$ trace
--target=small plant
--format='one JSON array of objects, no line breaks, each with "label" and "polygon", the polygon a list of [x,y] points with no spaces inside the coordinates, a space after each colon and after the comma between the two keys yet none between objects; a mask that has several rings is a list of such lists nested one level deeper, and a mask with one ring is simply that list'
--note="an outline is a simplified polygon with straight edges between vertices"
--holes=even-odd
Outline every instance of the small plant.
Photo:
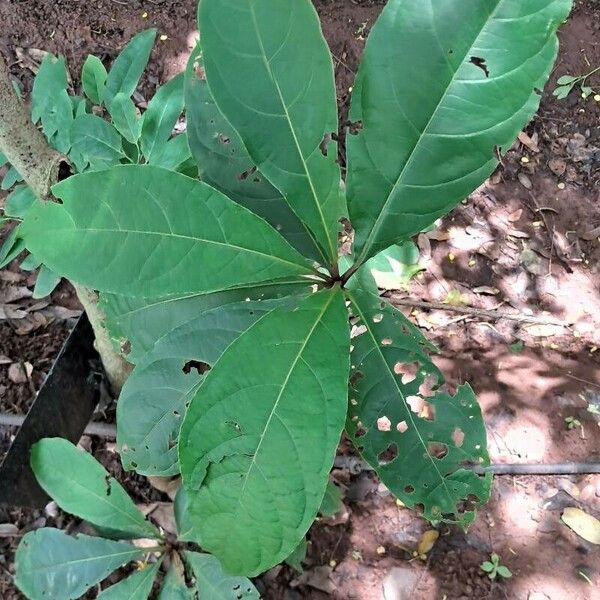
[{"label": "small plant", "polygon": [[564,99],[569,95],[576,85],[578,85],[580,89],[582,98],[586,99],[594,93],[599,101],[600,99],[599,92],[594,90],[588,83],[589,78],[600,70],[600,65],[587,73],[579,76],[567,75],[561,76],[557,81],[557,86],[553,92],[553,95],[559,99]]},{"label": "small plant", "polygon": [[564,419],[566,425],[568,430],[577,429],[577,428],[581,428],[582,426],[581,422],[576,418],[572,416],[569,416]]},{"label": "small plant", "polygon": [[[92,54],[88,56],[82,68],[81,79],[84,96],[73,95],[69,90],[69,78],[64,58],[46,53],[34,80],[31,99],[33,123],[39,123],[49,145],[68,157],[74,174],[104,169],[117,164],[151,164],[194,175],[195,171],[185,134],[172,137],[172,131],[183,110],[184,78],[182,73],[159,88],[144,112],[140,114],[131,98],[147,63],[157,30],[150,29],[135,35],[116,59],[108,73],[100,60]],[[4,213],[8,218],[22,219],[36,200],[35,192],[26,184],[19,183],[24,179],[12,165],[4,177],[0,186],[4,191],[13,188],[4,205]],[[50,295],[61,278],[32,255],[26,255],[20,266],[25,270],[40,269],[33,294],[34,299]],[[24,243],[17,226],[0,249],[0,269],[24,251]],[[9,165],[7,158],[0,152],[0,167]]]},{"label": "small plant", "polygon": [[498,577],[504,578],[504,579],[512,577],[512,572],[505,566],[500,564],[500,558],[498,554],[492,553],[489,561],[485,561],[480,565],[480,569],[486,573],[490,579],[494,580]]},{"label": "small plant", "polygon": [[[557,52],[556,29],[569,13],[570,0],[488,0],[465,7],[464,0],[445,0],[424,11],[420,0],[390,0],[370,33],[354,87],[346,142],[347,167],[343,181],[336,142],[338,121],[332,60],[310,0],[202,0],[199,9],[201,40],[190,59],[184,79],[189,149],[198,166],[198,179],[152,164],[120,164],[70,177],[52,187],[55,202],[34,201],[18,228],[27,249],[56,273],[100,292],[110,334],[135,368],[118,399],[118,447],[124,467],[145,475],[181,476],[191,538],[218,558],[227,573],[254,576],[291,556],[297,566],[303,538],[321,507],[342,430],[387,486],[408,507],[419,506],[425,519],[469,525],[490,494],[491,474],[478,475],[471,467],[489,465],[484,422],[472,389],[462,384],[453,396],[440,390],[444,378],[429,356],[436,349],[402,313],[379,295],[371,270],[397,256],[400,246],[449,211],[490,175],[498,164],[499,149],[508,149],[536,109]],[[352,253],[339,257],[340,223],[350,222],[354,235]]]},{"label": "small plant", "polygon": [[181,489],[174,505],[178,537],[173,539],[147,520],[121,486],[94,458],[63,439],[47,438],[34,445],[31,457],[31,466],[40,484],[63,510],[88,522],[97,530],[99,537],[80,534],[72,536],[53,528],[37,529],[26,534],[19,545],[15,561],[17,586],[29,599],[50,598],[57,600],[78,598],[117,569],[133,561],[136,566],[130,575],[101,592],[97,597],[103,600],[141,599],[149,596],[161,565],[165,562],[166,574],[158,598],[164,600],[177,598],[212,597],[216,589],[220,590],[219,598],[258,599],[260,595],[248,579],[225,575],[215,557],[188,549],[191,526],[184,511],[185,497]]}]

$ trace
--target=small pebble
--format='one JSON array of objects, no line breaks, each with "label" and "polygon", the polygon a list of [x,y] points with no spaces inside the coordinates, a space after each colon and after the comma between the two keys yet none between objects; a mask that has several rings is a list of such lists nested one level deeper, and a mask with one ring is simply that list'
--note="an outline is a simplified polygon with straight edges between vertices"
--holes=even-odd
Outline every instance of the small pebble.
[{"label": "small pebble", "polygon": [[376,551],[378,555],[382,555],[386,553],[386,550],[384,546],[378,546],[376,550]]}]

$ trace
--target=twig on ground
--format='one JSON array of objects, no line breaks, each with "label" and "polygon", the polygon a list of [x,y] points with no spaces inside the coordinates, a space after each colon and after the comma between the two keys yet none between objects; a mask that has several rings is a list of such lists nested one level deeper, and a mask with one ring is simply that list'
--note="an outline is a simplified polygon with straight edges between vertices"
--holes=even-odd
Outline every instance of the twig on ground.
[{"label": "twig on ground", "polygon": [[[84,434],[94,436],[103,437],[109,439],[116,439],[116,425],[110,424],[91,422],[85,429]],[[0,426],[9,426],[18,427],[22,426],[25,420],[25,416],[2,413],[0,413]]]},{"label": "twig on ground", "polygon": [[442,303],[430,302],[407,299],[398,299],[394,297],[393,303],[399,305],[430,310],[441,310],[459,313],[472,316],[483,317],[495,320],[507,319],[519,322],[532,323],[546,325],[555,325],[565,327],[569,327],[569,323],[553,319],[527,315],[523,314],[511,314],[494,310],[479,309],[475,308],[460,306],[456,306]]}]

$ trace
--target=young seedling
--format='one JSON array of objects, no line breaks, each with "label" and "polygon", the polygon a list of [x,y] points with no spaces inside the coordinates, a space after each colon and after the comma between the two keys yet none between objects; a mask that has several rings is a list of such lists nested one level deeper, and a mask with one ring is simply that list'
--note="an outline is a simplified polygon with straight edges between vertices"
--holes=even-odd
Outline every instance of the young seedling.
[{"label": "young seedling", "polygon": [[[147,599],[162,567],[165,571],[158,600],[213,597],[249,600],[258,599],[259,593],[248,579],[224,574],[217,560],[212,556],[192,550],[187,543],[191,529],[185,510],[185,491],[180,490],[174,505],[177,536],[168,535],[147,520],[118,482],[90,455],[63,439],[45,438],[32,448],[31,466],[40,484],[62,510],[86,521],[97,531],[98,537],[81,534],[72,536],[55,528],[42,528],[25,534],[19,546],[15,557],[16,585],[29,599],[47,598],[66,600],[78,598],[109,576],[113,571],[135,560],[137,565],[131,574],[101,592],[97,597],[102,600]],[[218,589],[221,595],[210,596]]]},{"label": "young seedling", "polygon": [[490,557],[490,561],[485,561],[480,565],[480,569],[486,573],[490,579],[494,580],[498,577],[504,578],[504,579],[512,577],[512,572],[505,566],[500,564],[500,558],[498,554],[492,553]]},{"label": "young seedling", "polygon": [[586,99],[593,94],[596,101],[600,101],[600,93],[592,88],[588,83],[589,78],[600,70],[600,65],[587,73],[579,76],[567,75],[561,76],[557,81],[557,86],[553,92],[553,95],[559,99],[564,99],[570,94],[574,87],[578,85],[580,89],[582,98]]},{"label": "young seedling", "polygon": [[[491,475],[479,476],[469,465],[489,465],[484,422],[472,389],[462,384],[453,396],[440,390],[444,378],[430,357],[435,348],[401,312],[380,296],[371,271],[410,239],[460,203],[495,170],[501,149],[508,149],[535,112],[557,51],[556,29],[569,13],[570,0],[486,0],[465,6],[464,0],[443,0],[424,11],[421,0],[389,0],[369,35],[354,87],[346,142],[347,166],[343,181],[336,141],[338,120],[332,60],[311,0],[202,0],[199,7],[200,42],[192,54],[185,76],[187,138],[200,180],[153,164],[120,164],[70,177],[52,188],[56,202],[33,202],[18,230],[29,252],[55,272],[101,293],[108,329],[135,368],[118,401],[118,446],[124,467],[146,475],[181,475],[191,538],[217,557],[226,572],[253,577],[287,558],[297,550],[321,506],[342,430],[387,486],[408,507],[419,505],[425,519],[469,525],[490,493]],[[354,234],[352,253],[338,257],[340,222],[350,221]],[[111,86],[111,109],[118,94]]]},{"label": "young seedling", "polygon": [[569,416],[564,419],[566,425],[568,430],[577,429],[577,428],[581,428],[582,426],[581,422],[576,418],[572,416]]}]

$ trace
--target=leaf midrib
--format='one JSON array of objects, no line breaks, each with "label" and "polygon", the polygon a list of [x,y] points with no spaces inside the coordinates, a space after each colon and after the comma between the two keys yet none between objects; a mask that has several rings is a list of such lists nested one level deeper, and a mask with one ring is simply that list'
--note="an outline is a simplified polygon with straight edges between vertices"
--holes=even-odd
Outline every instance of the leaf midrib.
[{"label": "leaf midrib", "polygon": [[420,432],[412,412],[408,407],[403,391],[399,386],[396,378],[393,376],[386,359],[376,338],[372,330],[370,321],[365,315],[357,301],[350,292],[346,292],[366,328],[373,342],[373,345],[380,357],[392,381],[394,386],[397,390],[412,426],[417,435],[424,450],[424,455],[428,458],[438,475],[450,499],[453,496],[433,457],[429,454],[427,445]]},{"label": "leaf midrib", "polygon": [[440,108],[446,99],[450,89],[455,82],[457,76],[459,71],[467,57],[471,54],[473,48],[486,28],[493,19],[499,7],[503,4],[504,0],[497,0],[497,4],[491,12],[472,42],[460,63],[460,67],[454,72],[429,119],[412,148],[392,188],[389,193],[383,206],[366,240],[357,263],[362,264],[366,259],[373,244],[373,240],[378,234],[387,215],[387,211],[404,176],[408,169],[412,164],[418,148],[425,137]]},{"label": "leaf midrib", "polygon": [[274,75],[269,62],[263,42],[254,8],[253,2],[249,0],[248,3],[252,17],[253,24],[261,52],[261,57],[269,75],[275,87],[289,127],[296,149],[301,160],[320,219],[325,234],[327,238],[331,260],[337,255],[337,247],[331,238],[331,234],[327,226],[320,201],[304,156],[301,150],[297,136],[280,88],[279,84]]},{"label": "leaf midrib", "polygon": [[[181,234],[143,230],[106,228],[87,228],[81,227],[76,229],[61,229],[57,228],[53,229],[54,232],[67,234],[75,232],[94,233],[115,233],[145,235],[163,237],[169,237],[188,240],[198,243],[203,243],[210,244],[240,251],[244,253],[253,254],[292,266],[303,271],[307,274],[314,275],[313,269],[309,267],[269,254],[240,246],[234,244],[185,235]],[[191,297],[197,294],[190,294]]]}]

